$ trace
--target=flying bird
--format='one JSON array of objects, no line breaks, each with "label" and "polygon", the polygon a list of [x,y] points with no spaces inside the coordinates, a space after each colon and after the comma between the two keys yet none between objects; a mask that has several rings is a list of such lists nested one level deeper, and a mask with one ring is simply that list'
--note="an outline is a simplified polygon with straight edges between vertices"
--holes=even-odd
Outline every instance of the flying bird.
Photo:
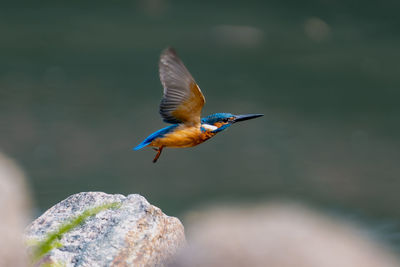
[{"label": "flying bird", "polygon": [[159,64],[159,72],[160,78],[163,88],[163,96],[159,108],[159,112],[165,122],[173,124],[153,133],[133,149],[138,150],[148,146],[152,147],[158,152],[152,162],[157,161],[165,147],[179,148],[192,147],[204,142],[218,133],[230,127],[234,123],[263,116],[263,114],[234,115],[230,113],[217,113],[201,118],[201,112],[206,100],[201,90],[173,48],[168,48],[161,53]]}]

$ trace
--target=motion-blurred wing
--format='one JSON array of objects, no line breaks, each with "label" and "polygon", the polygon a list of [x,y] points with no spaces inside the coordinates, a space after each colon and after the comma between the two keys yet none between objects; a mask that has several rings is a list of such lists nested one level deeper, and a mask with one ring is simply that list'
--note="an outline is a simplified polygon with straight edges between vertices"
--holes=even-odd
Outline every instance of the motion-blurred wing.
[{"label": "motion-blurred wing", "polygon": [[189,72],[186,68],[183,63],[178,57],[174,49],[168,48],[161,54],[159,66],[160,79],[164,89],[163,98],[160,105],[160,113],[166,123],[200,123],[201,110],[205,102],[205,99],[200,89]]}]

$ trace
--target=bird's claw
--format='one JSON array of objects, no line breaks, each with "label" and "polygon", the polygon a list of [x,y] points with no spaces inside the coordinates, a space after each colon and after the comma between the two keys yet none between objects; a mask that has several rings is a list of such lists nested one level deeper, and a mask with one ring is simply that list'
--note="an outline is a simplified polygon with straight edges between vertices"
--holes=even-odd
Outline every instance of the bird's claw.
[{"label": "bird's claw", "polygon": [[153,158],[153,163],[156,163],[161,154],[163,147],[164,146],[159,147],[158,149],[154,148],[153,149],[157,151],[157,153],[154,159]]}]

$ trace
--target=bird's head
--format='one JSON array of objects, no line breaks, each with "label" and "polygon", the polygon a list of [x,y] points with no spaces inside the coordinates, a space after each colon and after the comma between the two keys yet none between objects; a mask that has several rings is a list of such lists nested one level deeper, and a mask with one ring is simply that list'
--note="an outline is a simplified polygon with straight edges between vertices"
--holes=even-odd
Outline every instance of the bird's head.
[{"label": "bird's head", "polygon": [[216,113],[201,119],[202,127],[205,130],[210,130],[215,133],[217,133],[227,128],[231,125],[237,122],[251,119],[263,116],[263,114],[254,114],[236,115],[229,113]]}]

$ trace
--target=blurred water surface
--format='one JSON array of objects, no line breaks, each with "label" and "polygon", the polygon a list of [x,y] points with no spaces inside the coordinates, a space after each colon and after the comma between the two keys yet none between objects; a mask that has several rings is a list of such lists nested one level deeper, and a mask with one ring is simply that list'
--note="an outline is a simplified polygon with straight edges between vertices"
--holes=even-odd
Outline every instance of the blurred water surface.
[{"label": "blurred water surface", "polygon": [[[110,193],[139,193],[171,215],[178,214],[196,205],[216,200],[252,200],[282,197],[298,199],[377,221],[381,225],[389,222],[388,232],[399,232],[400,144],[399,107],[400,91],[400,32],[399,3],[395,1],[339,1],[321,0],[293,1],[202,1],[197,3],[185,1],[147,0],[143,1],[99,1],[88,3],[61,1],[46,1],[2,4],[0,11],[0,149],[17,160],[27,171],[40,210],[44,210],[73,193],[98,190]],[[265,113],[264,117],[236,125],[200,146],[188,149],[166,149],[156,165],[151,162],[155,152],[150,149],[135,151],[130,150],[153,131],[165,126],[157,112],[162,92],[157,68],[159,53],[169,45],[174,46],[205,94],[207,100],[203,115],[215,112],[248,113]],[[395,242],[400,242],[397,235],[388,235]]]}]

